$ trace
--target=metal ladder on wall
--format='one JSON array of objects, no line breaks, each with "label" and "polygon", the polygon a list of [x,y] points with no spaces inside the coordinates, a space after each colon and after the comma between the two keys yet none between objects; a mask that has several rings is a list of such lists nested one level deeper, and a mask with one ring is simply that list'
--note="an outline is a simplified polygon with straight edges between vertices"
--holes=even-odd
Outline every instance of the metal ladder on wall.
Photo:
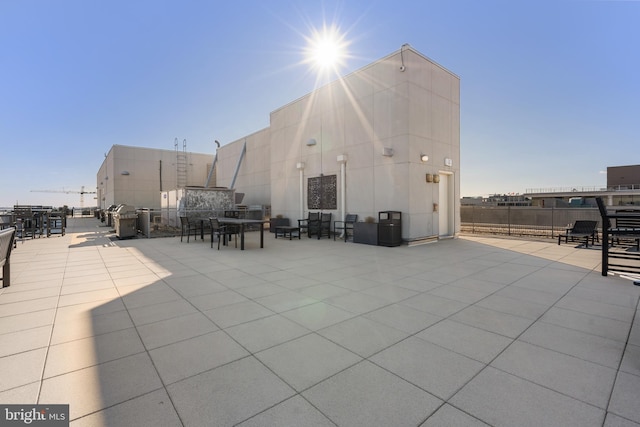
[{"label": "metal ladder on wall", "polygon": [[188,179],[187,174],[187,162],[186,143],[186,139],[183,140],[182,151],[179,151],[179,143],[177,137],[174,142],[176,153],[177,188],[183,188],[187,186]]}]

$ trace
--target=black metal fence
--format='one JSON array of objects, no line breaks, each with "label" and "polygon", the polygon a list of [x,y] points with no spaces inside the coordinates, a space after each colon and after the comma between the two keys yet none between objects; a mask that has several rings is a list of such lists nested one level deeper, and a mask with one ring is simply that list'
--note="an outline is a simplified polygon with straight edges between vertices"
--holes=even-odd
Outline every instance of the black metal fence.
[{"label": "black metal fence", "polygon": [[554,238],[561,234],[577,220],[595,220],[599,222],[598,228],[601,229],[601,219],[598,209],[592,208],[550,208],[528,207],[495,207],[461,206],[461,232],[476,234],[490,234],[516,236],[530,236]]}]

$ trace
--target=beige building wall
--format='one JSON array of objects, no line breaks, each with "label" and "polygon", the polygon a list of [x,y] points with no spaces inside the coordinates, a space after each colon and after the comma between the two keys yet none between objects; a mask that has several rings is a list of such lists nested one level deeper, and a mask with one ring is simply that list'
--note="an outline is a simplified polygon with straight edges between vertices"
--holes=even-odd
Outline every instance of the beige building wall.
[{"label": "beige building wall", "polygon": [[[117,205],[123,203],[141,208],[160,209],[160,192],[174,189],[178,187],[177,158],[177,152],[173,150],[164,150],[130,146],[114,145],[105,158],[97,174],[97,195],[100,209],[108,208],[112,204]],[[209,168],[213,161],[213,154],[194,153],[186,152],[187,186],[205,186]]]},{"label": "beige building wall", "polygon": [[[243,180],[236,180],[236,190],[246,193],[244,204],[258,204],[260,189],[254,185],[258,180],[262,183],[269,168],[270,203],[272,215],[281,214],[294,220],[307,215],[307,178],[323,175],[338,175],[338,208],[332,211],[335,220],[341,218],[344,212],[357,213],[361,220],[370,215],[377,219],[378,212],[388,210],[401,211],[403,215],[403,240],[413,240],[454,235],[459,231],[460,215],[460,113],[459,78],[409,47],[395,53],[315,91],[271,113],[270,128],[246,138],[247,144],[246,161],[259,157],[268,158],[263,151],[268,134],[270,150],[269,166],[260,162],[260,173],[245,165]],[[218,181],[220,185],[228,185],[230,164],[239,157],[245,138],[222,147],[219,151],[219,160],[225,159],[225,166],[219,168]],[[440,184],[426,182],[426,173],[442,177]],[[346,157],[344,185],[338,156]],[[421,153],[429,156],[427,163],[420,160]],[[341,204],[343,188],[345,204]],[[252,147],[261,147],[255,154]]]},{"label": "beige building wall", "polygon": [[[216,165],[216,184],[223,187],[231,187],[236,169],[238,169],[235,184],[236,190],[245,194],[242,204],[249,205],[271,205],[271,188],[270,179],[271,163],[270,129],[267,128],[226,145],[217,151],[218,159]],[[241,155],[246,142],[246,151],[241,161]]]}]

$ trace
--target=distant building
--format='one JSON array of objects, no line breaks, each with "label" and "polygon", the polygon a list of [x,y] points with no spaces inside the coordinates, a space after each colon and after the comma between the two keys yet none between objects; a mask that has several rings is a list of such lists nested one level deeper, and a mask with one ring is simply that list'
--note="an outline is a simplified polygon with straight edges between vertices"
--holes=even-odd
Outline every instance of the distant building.
[{"label": "distant building", "polygon": [[630,166],[621,166],[607,167],[607,188],[587,187],[562,188],[528,189],[524,196],[531,197],[534,206],[551,207],[593,207],[592,198],[601,196],[608,206],[640,205],[640,165],[632,165]]},{"label": "distant building", "polygon": [[623,166],[607,167],[607,189],[628,190],[640,190],[640,165],[633,165],[629,166]]},{"label": "distant building", "polygon": [[[181,146],[174,150],[168,150],[118,145],[113,145],[107,154],[97,174],[97,197],[99,209],[105,209],[112,205],[127,204],[139,208],[159,209],[161,205],[161,192],[188,186],[205,186],[213,160],[213,154],[194,153],[186,152]],[[209,186],[216,186],[213,179]]]},{"label": "distant building", "polygon": [[523,195],[515,195],[511,194],[507,195],[494,194],[486,197],[463,197],[461,201],[461,206],[531,206],[531,199],[526,197]]}]

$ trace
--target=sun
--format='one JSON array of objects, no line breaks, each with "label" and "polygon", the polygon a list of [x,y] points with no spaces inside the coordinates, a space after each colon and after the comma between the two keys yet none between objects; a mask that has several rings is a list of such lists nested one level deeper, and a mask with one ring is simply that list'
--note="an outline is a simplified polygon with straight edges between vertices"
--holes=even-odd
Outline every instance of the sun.
[{"label": "sun", "polygon": [[311,36],[306,38],[307,44],[305,51],[306,62],[312,65],[320,71],[333,71],[338,72],[339,68],[343,65],[348,55],[347,48],[349,43],[346,41],[345,37],[336,26],[325,26],[320,30],[313,30]]}]

